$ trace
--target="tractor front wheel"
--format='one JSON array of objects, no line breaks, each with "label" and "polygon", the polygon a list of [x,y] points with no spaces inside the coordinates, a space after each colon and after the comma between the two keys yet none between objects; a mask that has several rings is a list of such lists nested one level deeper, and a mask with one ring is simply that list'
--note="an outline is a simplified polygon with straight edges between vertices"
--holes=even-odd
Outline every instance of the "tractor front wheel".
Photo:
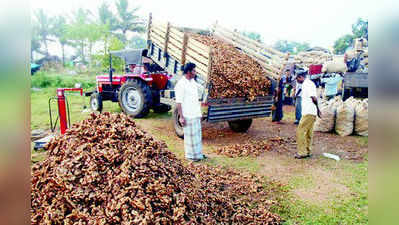
[{"label": "tractor front wheel", "polygon": [[119,104],[124,113],[128,115],[132,116],[136,118],[142,118],[148,115],[150,109],[152,104],[152,96],[151,91],[148,85],[144,82],[140,80],[134,79],[136,80],[131,80],[125,83],[120,89],[118,97]]},{"label": "tractor front wheel", "polygon": [[250,127],[252,123],[252,119],[244,119],[246,120],[242,120],[228,121],[228,122],[230,129],[234,131],[235,132],[243,133],[247,131]]},{"label": "tractor front wheel", "polygon": [[102,98],[101,94],[100,94],[96,92],[95,92],[91,95],[90,100],[90,106],[93,111],[95,111],[102,112],[103,106]]}]

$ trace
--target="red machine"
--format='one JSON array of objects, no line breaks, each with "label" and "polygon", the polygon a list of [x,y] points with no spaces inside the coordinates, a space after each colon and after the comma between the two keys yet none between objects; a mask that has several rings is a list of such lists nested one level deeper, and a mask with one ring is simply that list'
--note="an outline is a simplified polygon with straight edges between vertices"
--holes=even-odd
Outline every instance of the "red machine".
[{"label": "red machine", "polygon": [[[65,96],[65,92],[68,91],[79,91],[81,96],[83,96],[83,89],[81,88],[58,88],[57,91],[57,96],[49,99],[49,106],[50,122],[51,130],[54,131],[58,119],[59,117],[60,124],[60,128],[61,134],[64,134],[69,125],[70,126],[69,104]],[[58,100],[57,101],[58,111],[58,116],[53,127],[52,115],[51,104],[51,100],[53,100],[54,99]]]},{"label": "red machine", "polygon": [[[168,105],[160,103],[160,91],[167,89],[169,81],[172,76],[163,70],[163,68],[156,64],[151,62],[152,60],[147,57],[148,49],[130,49],[132,50],[111,51],[109,62],[110,65],[108,74],[101,75],[96,77],[96,91],[84,93],[87,96],[91,96],[90,103],[92,110],[101,112],[103,107],[103,101],[107,101],[118,102],[121,108],[126,114],[139,118],[145,117],[152,108],[157,113],[161,113],[169,111],[172,108]],[[112,67],[112,55],[117,56],[123,59],[125,63],[125,74],[121,75],[112,75],[115,71]]]}]

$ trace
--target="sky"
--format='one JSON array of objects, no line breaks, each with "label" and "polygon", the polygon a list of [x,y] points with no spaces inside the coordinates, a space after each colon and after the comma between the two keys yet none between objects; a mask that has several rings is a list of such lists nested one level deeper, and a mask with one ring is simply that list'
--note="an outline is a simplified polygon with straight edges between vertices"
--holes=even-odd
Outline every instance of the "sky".
[{"label": "sky", "polygon": [[[387,0],[370,1],[364,0],[307,0],[297,1],[293,0],[267,1],[243,0],[237,1],[229,0],[130,0],[130,4],[140,6],[139,15],[146,17],[152,12],[154,20],[171,22],[172,25],[199,28],[208,28],[216,21],[222,26],[234,29],[261,33],[264,43],[272,45],[277,39],[306,42],[312,46],[331,47],[336,39],[345,34],[351,33],[351,24],[355,23],[358,18],[368,19],[377,18],[384,12],[394,14],[399,7],[399,1]],[[31,0],[31,9],[43,8],[51,14],[67,13],[82,7],[90,9],[95,13],[102,0]],[[104,0],[113,5],[114,0]]]}]

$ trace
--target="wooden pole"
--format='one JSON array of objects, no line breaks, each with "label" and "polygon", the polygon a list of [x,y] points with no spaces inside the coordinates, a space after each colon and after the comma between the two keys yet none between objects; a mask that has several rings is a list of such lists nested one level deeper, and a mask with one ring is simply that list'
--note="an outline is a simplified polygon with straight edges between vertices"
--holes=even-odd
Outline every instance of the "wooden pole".
[{"label": "wooden pole", "polygon": [[150,33],[152,21],[152,14],[150,11],[149,16],[147,27],[147,40],[150,40]]},{"label": "wooden pole", "polygon": [[164,50],[165,53],[167,53],[169,39],[170,23],[169,21],[167,24],[167,25],[165,37]]},{"label": "wooden pole", "polygon": [[210,75],[211,77],[212,69],[212,49],[213,48],[209,47],[208,56],[208,72],[207,76],[208,76],[207,80],[209,80]]},{"label": "wooden pole", "polygon": [[184,65],[186,62],[185,63],[186,59],[186,51],[187,47],[188,37],[187,33],[184,33],[183,42],[182,56],[180,57],[182,57],[181,60],[182,65]]}]

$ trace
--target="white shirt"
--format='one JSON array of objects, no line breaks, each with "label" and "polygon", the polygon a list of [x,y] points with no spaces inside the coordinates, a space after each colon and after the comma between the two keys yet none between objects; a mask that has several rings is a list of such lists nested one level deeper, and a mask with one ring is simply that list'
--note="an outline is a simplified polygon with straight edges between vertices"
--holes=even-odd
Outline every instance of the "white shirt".
[{"label": "white shirt", "polygon": [[181,103],[182,107],[182,109],[183,117],[188,119],[199,118],[202,116],[201,111],[201,106],[199,101],[198,92],[198,84],[192,79],[188,80],[184,75],[177,83],[175,87],[176,103]]},{"label": "white shirt", "polygon": [[308,78],[306,78],[302,85],[302,116],[307,115],[317,115],[317,110],[316,106],[313,102],[311,97],[313,96],[315,97],[317,96],[316,87],[313,81],[312,81]]},{"label": "white shirt", "polygon": [[[303,92],[302,89],[302,84],[298,82],[296,82],[295,95],[295,96],[300,97],[301,97]],[[301,92],[299,92],[300,91],[301,89]],[[299,93],[298,95],[298,91]]]}]

